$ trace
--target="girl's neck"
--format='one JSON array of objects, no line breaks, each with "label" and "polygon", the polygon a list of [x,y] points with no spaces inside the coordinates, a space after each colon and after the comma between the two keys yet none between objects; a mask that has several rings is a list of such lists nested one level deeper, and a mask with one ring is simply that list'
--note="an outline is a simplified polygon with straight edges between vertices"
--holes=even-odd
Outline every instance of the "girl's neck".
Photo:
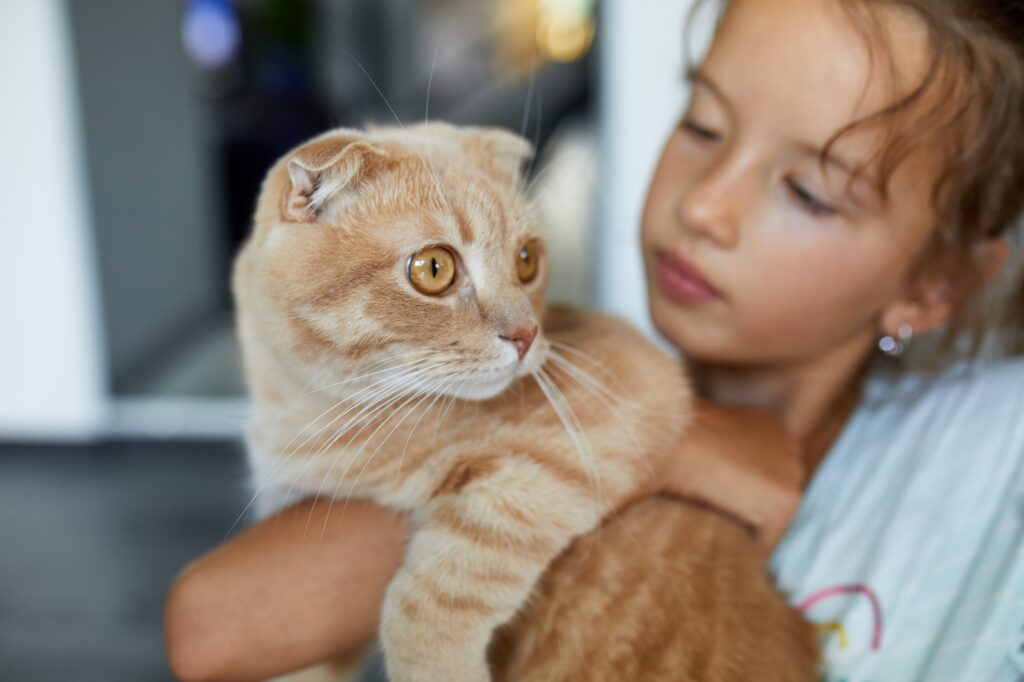
[{"label": "girl's neck", "polygon": [[715,402],[760,408],[776,414],[788,432],[803,444],[804,461],[808,476],[812,474],[844,427],[858,401],[865,364],[872,340],[855,339],[825,353],[792,363],[749,366],[700,364],[693,366],[699,394]]}]

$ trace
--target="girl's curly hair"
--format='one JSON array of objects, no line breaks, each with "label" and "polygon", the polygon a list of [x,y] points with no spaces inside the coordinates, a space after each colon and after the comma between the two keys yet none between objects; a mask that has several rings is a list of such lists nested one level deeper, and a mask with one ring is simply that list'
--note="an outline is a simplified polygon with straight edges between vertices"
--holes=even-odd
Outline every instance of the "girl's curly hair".
[{"label": "girl's curly hair", "polygon": [[[1024,0],[839,0],[866,40],[874,69],[881,63],[895,75],[898,65],[878,57],[891,54],[880,10],[894,8],[912,13],[926,26],[930,53],[924,77],[907,93],[888,106],[836,130],[821,152],[823,165],[833,144],[845,135],[869,126],[881,126],[885,137],[875,156],[855,170],[855,175],[878,169],[874,178],[884,199],[893,173],[914,152],[926,147],[940,151],[943,164],[931,192],[936,221],[935,238],[918,263],[918,273],[939,267],[956,278],[958,292],[977,292],[981,272],[975,254],[977,245],[996,238],[1020,241],[1018,221],[1024,208]],[[957,359],[975,357],[984,346],[992,343],[1000,352],[1024,352],[1024,268],[1008,268],[986,294],[960,301],[955,317],[930,340],[927,357],[913,356],[918,364],[935,369]],[[691,27],[705,2],[698,0],[688,22]],[[718,0],[717,9],[723,13],[730,0]]]}]

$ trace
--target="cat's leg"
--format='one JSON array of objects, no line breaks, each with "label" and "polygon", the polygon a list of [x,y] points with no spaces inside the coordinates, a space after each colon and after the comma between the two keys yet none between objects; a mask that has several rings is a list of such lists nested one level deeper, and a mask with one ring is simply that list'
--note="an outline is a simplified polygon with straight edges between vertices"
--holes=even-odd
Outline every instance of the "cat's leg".
[{"label": "cat's leg", "polygon": [[425,517],[411,542],[404,566],[389,585],[384,607],[380,637],[391,682],[483,682],[490,679],[485,653],[495,627],[509,620],[525,601],[543,570],[575,537],[596,527],[607,508],[586,476],[525,455],[468,461],[454,468],[448,477],[434,492]]}]

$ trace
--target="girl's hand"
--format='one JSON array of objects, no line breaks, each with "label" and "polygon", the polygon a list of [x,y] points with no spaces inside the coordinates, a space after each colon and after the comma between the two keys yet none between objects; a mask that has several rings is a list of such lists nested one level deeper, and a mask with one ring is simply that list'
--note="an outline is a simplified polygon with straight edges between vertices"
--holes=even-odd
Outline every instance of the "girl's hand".
[{"label": "girl's hand", "polygon": [[701,502],[730,515],[754,530],[759,544],[769,554],[785,532],[800,503],[805,476],[799,443],[785,431],[776,416],[762,410],[727,406],[697,399],[694,420],[674,452],[666,453],[661,462],[656,490]]}]

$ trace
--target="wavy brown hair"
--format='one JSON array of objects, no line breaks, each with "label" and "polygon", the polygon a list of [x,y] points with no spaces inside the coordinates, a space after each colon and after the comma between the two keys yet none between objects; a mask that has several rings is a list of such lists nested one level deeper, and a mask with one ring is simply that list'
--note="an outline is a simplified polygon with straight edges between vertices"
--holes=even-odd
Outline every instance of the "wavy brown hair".
[{"label": "wavy brown hair", "polygon": [[[1009,262],[995,284],[980,295],[981,268],[974,255],[979,245],[993,239],[1021,240],[1017,224],[1024,207],[1024,0],[838,0],[865,37],[874,70],[881,65],[895,75],[898,65],[893,62],[881,10],[895,8],[916,15],[927,29],[929,56],[924,75],[914,88],[885,107],[836,130],[821,152],[823,165],[834,143],[845,135],[870,127],[882,127],[884,138],[875,155],[856,170],[851,183],[870,168],[883,198],[888,198],[889,181],[898,167],[915,152],[926,147],[940,151],[942,164],[931,193],[936,222],[933,242],[918,262],[918,273],[939,271],[953,275],[957,291],[963,292],[954,318],[927,343],[928,355],[913,354],[915,364],[935,369],[962,357],[974,357],[990,342],[1001,352],[1024,353],[1024,270],[1021,263]],[[709,2],[698,0],[687,24],[692,27],[698,12]],[[730,0],[721,0],[713,6],[723,13]],[[1010,260],[1021,260],[1020,248]]]}]

